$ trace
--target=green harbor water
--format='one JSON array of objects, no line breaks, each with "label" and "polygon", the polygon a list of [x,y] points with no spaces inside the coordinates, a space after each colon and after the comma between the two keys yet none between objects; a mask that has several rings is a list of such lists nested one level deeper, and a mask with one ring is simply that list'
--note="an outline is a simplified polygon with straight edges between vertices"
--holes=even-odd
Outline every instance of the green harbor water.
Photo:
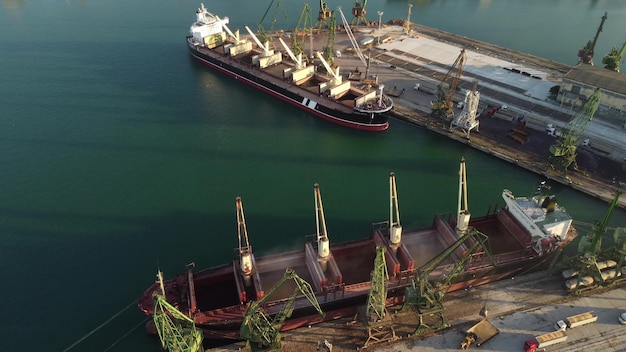
[{"label": "green harbor water", "polygon": [[[402,224],[407,229],[429,225],[434,213],[454,211],[457,203],[459,159],[467,159],[470,209],[475,216],[484,214],[492,203],[499,203],[503,187],[517,194],[532,194],[539,176],[394,119],[388,132],[377,134],[348,130],[317,119],[191,61],[184,42],[199,2],[184,0],[160,2],[137,1],[48,1],[4,0],[0,2],[0,250],[1,351],[160,351],[158,339],[144,333],[145,318],[133,304],[154,279],[159,267],[167,277],[178,273],[192,260],[200,269],[230,261],[237,243],[235,196],[243,199],[249,237],[257,256],[301,247],[305,236],[316,232],[313,183],[320,183],[330,241],[343,241],[368,236],[371,223],[388,219],[389,173],[396,172]],[[412,21],[570,64],[576,63],[576,51],[592,38],[605,10],[609,15],[595,51],[600,56],[624,42],[626,1],[428,1],[412,0]],[[231,28],[255,27],[270,1],[236,0],[204,3],[210,11],[231,18]],[[607,204],[556,184],[551,189],[576,220],[590,223],[604,215]],[[406,18],[409,1],[373,0],[367,3],[370,16],[384,10],[383,20]],[[303,3],[283,1],[282,9],[268,11],[265,28],[275,15],[275,28],[293,28]],[[626,212],[616,210],[610,226],[626,226]],[[330,8],[352,8],[352,1],[328,1]],[[318,3],[311,2],[314,15]]]}]

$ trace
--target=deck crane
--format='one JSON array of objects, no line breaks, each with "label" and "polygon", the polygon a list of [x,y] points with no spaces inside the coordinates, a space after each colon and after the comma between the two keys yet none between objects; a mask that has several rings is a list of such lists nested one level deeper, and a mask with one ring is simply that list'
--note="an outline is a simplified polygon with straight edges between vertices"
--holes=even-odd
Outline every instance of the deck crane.
[{"label": "deck crane", "polygon": [[392,172],[390,175],[390,207],[389,228],[390,240],[392,249],[396,250],[401,243],[402,231],[402,227],[400,223],[399,207],[398,202],[395,174]]},{"label": "deck crane", "polygon": [[253,259],[252,248],[249,242],[242,201],[241,197],[237,197],[236,200],[237,217],[238,231],[238,246],[239,266],[240,272],[244,280],[244,284],[248,287],[250,286],[254,267],[253,264]]},{"label": "deck crane", "polygon": [[299,54],[304,53],[304,49],[305,37],[311,33],[309,29],[312,25],[311,12],[309,5],[305,1],[304,6],[293,32],[293,51],[295,55]]},{"label": "deck crane", "polygon": [[[298,295],[304,295],[311,304],[323,318],[324,314],[309,283],[297,275],[293,269],[286,269],[283,277],[270,289],[268,293],[259,300],[251,302],[244,313],[243,322],[240,329],[240,336],[250,344],[255,343],[261,348],[267,351],[281,351],[281,342],[280,331],[286,319],[290,317],[294,309],[294,304]],[[289,280],[293,280],[296,287],[290,295],[285,299],[282,307],[279,312],[272,317],[265,313],[263,308],[265,303]]]},{"label": "deck crane", "polygon": [[[487,249],[488,243],[488,237],[475,229],[470,229],[447,248],[418,269],[416,273],[416,280],[413,280],[410,286],[406,288],[405,301],[402,310],[413,308],[417,313],[419,320],[419,324],[414,333],[417,334],[428,329],[437,329],[444,328],[448,326],[444,316],[443,298],[450,283],[460,274],[464,272],[466,264],[476,255],[480,255],[487,254],[491,260],[493,265],[496,264]],[[444,277],[435,283],[431,283],[429,279],[430,274],[436,269],[456,251],[464,246],[467,249],[463,251],[466,254],[447,271]],[[432,326],[426,323],[425,318],[431,316],[436,316],[440,319],[438,325]],[[466,242],[472,242],[469,246],[465,245]]]},{"label": "deck crane", "polygon": [[[608,223],[616,207],[622,190],[617,190],[615,196],[603,218],[593,224],[592,229],[588,234],[580,239],[578,250],[578,255],[574,260],[575,264],[573,265],[576,269],[577,278],[571,280],[571,293],[576,295],[585,290],[606,284],[615,280],[611,280],[618,276],[623,265],[624,257],[624,248],[620,249],[620,265],[614,269],[616,270],[614,277],[605,277],[598,266],[599,258],[601,250],[602,239],[606,232]],[[622,247],[624,247],[622,238],[615,242],[622,242]],[[616,231],[616,237],[618,232],[623,232],[623,229]]]},{"label": "deck crane", "polygon": [[621,49],[619,50],[615,47],[612,48],[609,54],[608,54],[603,58],[602,63],[605,65],[604,68],[615,71],[619,73],[620,69],[621,61],[623,56],[626,51],[626,42],[624,42]]},{"label": "deck crane", "polygon": [[449,120],[453,119],[454,115],[453,99],[459,82],[463,72],[463,67],[467,58],[466,56],[465,49],[462,49],[459,55],[442,80],[437,89],[437,99],[435,102],[431,102],[431,107],[432,111],[431,114],[433,117],[445,120]]},{"label": "deck crane", "polygon": [[604,22],[607,18],[607,12],[605,12],[601,19],[600,25],[598,28],[593,40],[588,41],[585,47],[584,47],[578,51],[579,62],[587,64],[594,65],[593,59],[595,46],[600,33],[603,29]]},{"label": "deck crane", "polygon": [[339,72],[339,67],[337,67],[334,71],[333,69],[320,52],[315,52],[329,75],[331,75],[333,81],[333,85],[338,85],[342,83],[342,77]]},{"label": "deck crane", "polygon": [[324,0],[320,0],[320,7],[319,9],[317,22],[314,26],[318,28],[318,32],[321,31],[322,26],[325,24],[329,29],[332,26],[328,23],[328,19],[331,17],[332,13],[327,4]]},{"label": "deck crane", "polygon": [[480,94],[477,89],[477,81],[474,82],[472,90],[467,90],[462,110],[452,121],[450,125],[450,129],[457,127],[463,130],[467,139],[469,139],[471,130],[476,129],[478,132],[479,122],[477,119],[477,111],[480,98]]},{"label": "deck crane", "polygon": [[315,183],[314,186],[314,191],[316,211],[317,240],[318,252],[318,256],[321,260],[329,257],[330,253],[330,244],[328,236],[327,231],[323,206],[319,184]]},{"label": "deck crane", "polygon": [[286,43],[285,43],[283,39],[279,37],[279,42],[281,43],[293,62],[296,64],[295,68],[298,69],[304,68],[306,66],[306,62],[304,61],[302,57],[302,53],[300,53],[296,56]]},{"label": "deck crane", "polygon": [[236,45],[240,44],[240,43],[245,41],[240,38],[239,32],[239,28],[233,33],[230,29],[226,24],[227,22],[222,21],[222,19],[216,15],[215,14],[215,18],[219,21],[222,22],[222,26],[225,30],[230,36]]},{"label": "deck crane", "polygon": [[582,107],[564,127],[560,136],[556,141],[554,145],[550,146],[550,151],[551,155],[548,161],[552,169],[558,167],[563,169],[564,177],[568,179],[567,171],[572,163],[576,169],[576,162],[575,164],[577,146],[586,126],[592,119],[599,105],[601,97],[600,89],[596,88],[592,94],[585,102]]},{"label": "deck crane", "polygon": [[389,341],[397,339],[390,315],[386,308],[387,288],[387,284],[389,279],[387,267],[385,259],[385,247],[379,246],[376,249],[376,255],[374,263],[374,268],[371,274],[371,288],[368,297],[366,306],[361,311],[363,321],[367,328],[368,332],[368,337],[363,346],[364,348],[376,343]]},{"label": "deck crane", "polygon": [[355,0],[355,4],[352,9],[353,18],[351,24],[357,26],[362,22],[367,26],[369,26],[369,23],[366,18],[366,8],[367,0],[366,0],[361,4],[360,0]]},{"label": "deck crane", "polygon": [[166,301],[162,272],[158,271],[158,275],[161,292],[154,295],[154,312],[153,319],[163,348],[171,352],[198,352],[203,351],[202,341],[203,337],[202,332],[198,329],[196,329],[194,321]]}]

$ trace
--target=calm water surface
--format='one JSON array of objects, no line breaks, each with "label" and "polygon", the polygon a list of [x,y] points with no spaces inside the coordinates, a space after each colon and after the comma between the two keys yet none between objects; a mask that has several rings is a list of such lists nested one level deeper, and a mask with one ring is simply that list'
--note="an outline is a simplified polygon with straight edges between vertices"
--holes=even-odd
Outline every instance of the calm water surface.
[{"label": "calm water surface", "polygon": [[[458,162],[462,155],[468,160],[470,208],[475,215],[484,213],[506,187],[521,195],[533,192],[537,176],[394,119],[388,133],[369,134],[343,129],[316,119],[195,64],[187,55],[184,39],[199,2],[185,0],[164,2],[132,1],[5,1],[0,2],[0,257],[2,351],[159,351],[158,340],[143,333],[143,316],[133,307],[127,309],[153,280],[158,267],[168,276],[178,273],[193,260],[200,268],[230,261],[236,242],[235,196],[243,197],[249,234],[257,255],[301,246],[304,236],[315,232],[314,183],[320,183],[331,241],[340,241],[367,236],[370,223],[388,217],[388,173],[396,172],[403,226],[409,228],[428,225],[434,213],[455,210]],[[604,11],[610,12],[596,49],[600,56],[624,41],[626,3],[621,1],[467,1],[412,1],[412,21],[567,63],[576,64],[576,51],[592,38]],[[231,18],[231,27],[256,26],[269,1],[236,0],[204,3],[212,11]],[[605,203],[555,185],[560,202],[580,221],[590,222],[604,215]],[[370,15],[384,10],[384,19],[405,18],[409,2],[372,0],[367,4]],[[276,28],[293,28],[303,5],[283,1],[283,10],[270,9],[266,22],[276,14]],[[613,216],[613,226],[626,224],[626,214],[620,210]],[[353,2],[328,1],[329,7],[343,6],[348,14]]]}]

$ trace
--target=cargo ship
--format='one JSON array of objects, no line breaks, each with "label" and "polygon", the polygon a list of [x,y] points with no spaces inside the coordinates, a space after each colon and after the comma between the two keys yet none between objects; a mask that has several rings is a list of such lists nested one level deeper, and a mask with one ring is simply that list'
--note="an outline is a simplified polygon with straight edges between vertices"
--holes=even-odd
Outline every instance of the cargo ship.
[{"label": "cargo ship", "polygon": [[[372,224],[371,234],[363,239],[340,243],[331,243],[327,235],[319,186],[315,187],[317,233],[307,237],[303,249],[255,258],[248,240],[241,199],[237,198],[238,237],[239,243],[232,262],[198,271],[190,263],[185,272],[167,280],[158,280],[145,291],[138,300],[139,307],[148,317],[153,314],[153,293],[164,292],[167,301],[192,318],[207,338],[226,339],[239,339],[239,331],[245,310],[251,301],[261,299],[267,291],[275,294],[264,307],[268,314],[277,313],[291,293],[286,289],[276,290],[275,286],[281,279],[286,269],[291,269],[310,284],[325,315],[321,317],[303,295],[294,302],[295,311],[282,327],[284,331],[342,317],[353,316],[366,301],[370,290],[370,275],[373,269],[378,247],[386,247],[385,258],[388,269],[387,302],[389,306],[403,302],[406,289],[416,281],[418,272],[435,258],[442,258],[427,276],[430,282],[440,282],[453,270],[458,273],[445,287],[445,291],[454,291],[548,268],[556,261],[564,246],[577,237],[570,215],[556,203],[555,197],[538,194],[531,197],[516,197],[508,189],[502,192],[505,207],[491,207],[484,216],[472,218],[467,207],[467,188],[465,180],[465,161],[461,160],[457,214],[436,214],[431,225],[423,228],[408,230],[401,227],[394,173],[390,174],[390,215],[388,220]],[[469,230],[481,232],[486,239],[481,246],[476,246],[472,237],[465,236]],[[149,322],[147,328],[148,332],[156,332]]]},{"label": "cargo ship", "polygon": [[232,32],[228,27],[229,17],[222,18],[211,13],[202,5],[196,12],[196,21],[191,25],[190,34],[187,38],[188,49],[193,58],[215,70],[299,108],[315,116],[339,125],[363,131],[383,131],[389,129],[388,113],[393,107],[393,100],[385,94],[383,85],[364,85],[358,88],[355,83],[343,78],[338,67],[332,67],[326,59],[318,52],[316,61],[304,59],[301,52],[296,54],[287,44],[288,38],[268,38],[264,42],[247,26],[248,36],[240,36],[238,31]]}]

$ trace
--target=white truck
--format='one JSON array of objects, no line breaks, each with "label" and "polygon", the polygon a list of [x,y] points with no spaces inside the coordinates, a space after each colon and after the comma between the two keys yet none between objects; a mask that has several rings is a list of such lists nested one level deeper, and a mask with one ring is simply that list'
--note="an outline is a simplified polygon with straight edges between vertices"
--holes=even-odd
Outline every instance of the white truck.
[{"label": "white truck", "polygon": [[563,331],[557,331],[538,336],[528,340],[524,344],[524,350],[527,352],[535,352],[537,349],[546,347],[557,344],[563,342],[567,340],[567,334]]},{"label": "white truck", "polygon": [[583,313],[568,317],[566,319],[557,321],[554,326],[555,330],[560,331],[577,327],[591,323],[597,321],[597,315],[592,311]]}]

